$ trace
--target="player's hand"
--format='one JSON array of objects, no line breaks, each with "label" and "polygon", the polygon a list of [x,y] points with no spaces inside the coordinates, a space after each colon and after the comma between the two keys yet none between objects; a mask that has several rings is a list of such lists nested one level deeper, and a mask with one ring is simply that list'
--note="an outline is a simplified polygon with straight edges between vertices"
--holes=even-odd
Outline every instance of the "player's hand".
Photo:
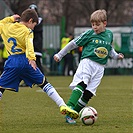
[{"label": "player's hand", "polygon": [[13,15],[14,21],[17,22],[20,20],[20,16],[18,14],[14,14],[16,15]]},{"label": "player's hand", "polygon": [[57,62],[59,62],[60,61],[58,55],[56,53],[54,56],[54,60]]},{"label": "player's hand", "polygon": [[29,60],[29,64],[31,65],[34,70],[36,70],[37,66],[35,61],[33,60]]},{"label": "player's hand", "polygon": [[125,56],[121,53],[118,54],[118,59],[123,59],[124,57]]}]

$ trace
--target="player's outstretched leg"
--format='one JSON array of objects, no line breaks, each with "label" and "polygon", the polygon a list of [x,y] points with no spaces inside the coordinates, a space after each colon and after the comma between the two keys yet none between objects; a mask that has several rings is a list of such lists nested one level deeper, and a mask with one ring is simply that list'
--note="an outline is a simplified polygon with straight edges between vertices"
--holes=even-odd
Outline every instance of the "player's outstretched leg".
[{"label": "player's outstretched leg", "polygon": [[60,110],[61,114],[70,116],[72,118],[77,119],[78,117],[78,112],[77,112],[74,110],[70,108],[66,105],[64,101],[60,96],[53,86],[49,83],[48,84],[47,80],[45,80],[44,84],[40,86],[43,90],[45,92],[46,92],[47,95],[60,107]]},{"label": "player's outstretched leg", "polygon": [[78,116],[78,112],[76,112],[76,111],[72,109],[67,106],[60,106],[60,110],[61,114],[69,116],[74,119],[77,119],[79,115]]}]

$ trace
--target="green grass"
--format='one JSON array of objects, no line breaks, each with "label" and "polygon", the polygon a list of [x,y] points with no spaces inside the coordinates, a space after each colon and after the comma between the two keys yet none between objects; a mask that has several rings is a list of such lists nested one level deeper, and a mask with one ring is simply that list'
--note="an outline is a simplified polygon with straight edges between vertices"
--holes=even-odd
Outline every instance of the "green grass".
[{"label": "green grass", "polygon": [[[29,88],[24,87],[20,89],[19,93],[15,93],[10,91],[5,91],[3,98],[0,102],[0,133],[131,133],[133,130],[133,90],[133,80],[132,76],[104,76],[100,85],[97,91],[97,96],[91,99],[88,105],[95,107],[98,112],[98,120],[94,125],[90,126],[86,126],[81,123],[79,119],[77,119],[77,125],[70,125],[65,123],[64,116],[59,113],[59,109],[55,103],[44,93],[37,91],[42,89],[37,87]],[[68,87],[73,77],[54,77],[50,76],[52,77],[47,77],[50,83],[52,83],[57,89],[57,90],[64,99],[66,103],[71,93],[71,91]]]}]

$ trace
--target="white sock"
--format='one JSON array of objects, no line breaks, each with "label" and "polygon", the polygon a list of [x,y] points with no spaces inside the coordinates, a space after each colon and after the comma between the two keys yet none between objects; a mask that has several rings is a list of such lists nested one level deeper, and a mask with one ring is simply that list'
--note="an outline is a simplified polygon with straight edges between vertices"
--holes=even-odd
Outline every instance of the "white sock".
[{"label": "white sock", "polygon": [[48,83],[43,87],[43,91],[47,93],[47,94],[59,107],[63,105],[66,106],[66,105],[64,101],[57,92],[53,86],[49,83]]}]

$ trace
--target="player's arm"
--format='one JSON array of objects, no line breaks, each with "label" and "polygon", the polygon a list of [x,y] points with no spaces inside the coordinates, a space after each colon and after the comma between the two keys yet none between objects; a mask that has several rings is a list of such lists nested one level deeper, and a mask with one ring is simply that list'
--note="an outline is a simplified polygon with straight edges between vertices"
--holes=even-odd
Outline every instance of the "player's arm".
[{"label": "player's arm", "polygon": [[20,20],[20,16],[17,14],[15,14],[14,16],[13,14],[14,22],[18,22]]},{"label": "player's arm", "polygon": [[3,25],[10,22],[11,23],[18,21],[20,18],[20,16],[16,14],[17,15],[14,15],[9,17],[3,18],[5,19],[0,20],[0,35],[2,33],[2,29]]},{"label": "player's arm", "polygon": [[5,19],[0,20],[0,23],[3,24],[11,22],[11,23],[14,22],[18,21],[19,18],[20,20],[20,16],[16,14],[14,15],[9,17],[3,18]]},{"label": "player's arm", "polygon": [[113,47],[111,51],[110,50],[110,55],[109,56],[114,59],[123,59],[124,57],[125,56],[121,53],[117,53],[114,49]]},{"label": "player's arm", "polygon": [[2,34],[2,29],[4,25],[5,24],[11,21],[14,21],[14,18],[12,17],[7,17],[1,20],[0,21],[0,34]]},{"label": "player's arm", "polygon": [[27,42],[26,47],[26,57],[28,58],[29,62],[29,64],[34,68],[32,69],[36,70],[36,66],[37,68],[36,64],[35,60],[36,62],[35,52],[34,54],[33,40],[33,33],[31,33],[25,38],[27,39],[26,42]]},{"label": "player's arm", "polygon": [[70,51],[78,47],[74,41],[73,40],[71,41],[61,50],[56,54],[54,55],[54,59],[57,63],[58,62]]},{"label": "player's arm", "polygon": [[71,41],[59,52],[54,56],[54,60],[57,62],[58,62],[70,51],[80,46],[84,46],[86,44],[86,40],[88,40],[88,36],[92,34],[92,30],[88,30],[82,33],[82,34]]}]

